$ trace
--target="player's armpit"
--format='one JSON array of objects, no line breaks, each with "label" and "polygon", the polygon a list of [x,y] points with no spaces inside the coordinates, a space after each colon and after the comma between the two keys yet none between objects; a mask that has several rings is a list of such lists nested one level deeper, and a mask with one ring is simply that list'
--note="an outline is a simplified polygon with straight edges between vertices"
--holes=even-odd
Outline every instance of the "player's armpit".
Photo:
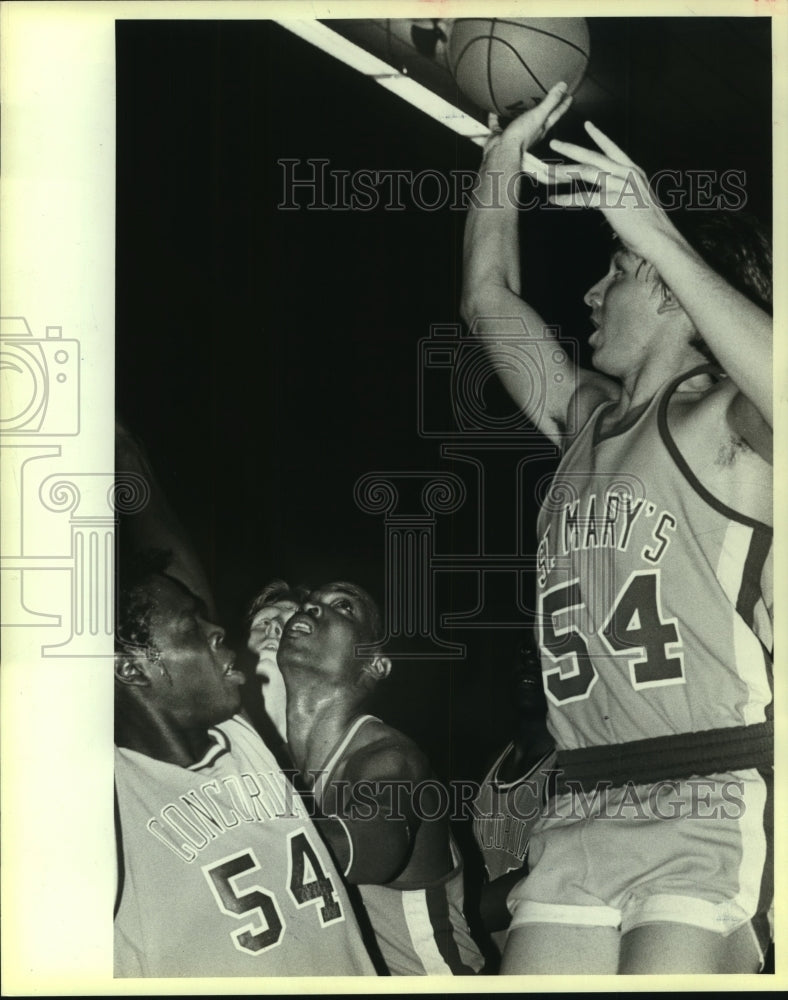
[{"label": "player's armpit", "polygon": [[773,461],[773,433],[772,429],[753,403],[744,394],[739,392],[733,396],[727,410],[726,417],[731,430],[765,461],[771,465]]},{"label": "player's armpit", "polygon": [[578,372],[574,383],[574,392],[568,403],[567,409],[562,426],[566,444],[585,424],[600,404],[606,402],[617,402],[621,392],[620,385],[614,380],[595,371],[581,368]]}]

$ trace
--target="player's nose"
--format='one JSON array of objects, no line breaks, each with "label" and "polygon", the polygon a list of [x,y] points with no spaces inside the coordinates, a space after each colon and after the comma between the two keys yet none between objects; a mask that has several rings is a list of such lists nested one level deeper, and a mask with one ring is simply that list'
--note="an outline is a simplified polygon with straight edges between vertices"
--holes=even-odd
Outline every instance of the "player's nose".
[{"label": "player's nose", "polygon": [[584,296],[584,303],[590,308],[596,308],[600,306],[602,302],[604,290],[604,283],[605,279],[603,278],[588,289]]},{"label": "player's nose", "polygon": [[308,600],[304,602],[302,609],[305,613],[309,614],[318,619],[322,614],[322,605],[316,601]]}]

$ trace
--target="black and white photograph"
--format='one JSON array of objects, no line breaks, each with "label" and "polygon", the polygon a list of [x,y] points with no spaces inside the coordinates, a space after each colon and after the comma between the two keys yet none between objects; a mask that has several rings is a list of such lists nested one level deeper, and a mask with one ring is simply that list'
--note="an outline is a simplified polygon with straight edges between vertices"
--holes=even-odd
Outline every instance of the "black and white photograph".
[{"label": "black and white photograph", "polygon": [[[772,278],[784,262],[785,3],[755,0],[724,4],[499,4],[58,3],[4,4],[2,409],[4,878],[7,995],[391,992],[379,977],[402,977],[405,992],[585,990],[659,987],[781,989],[779,758],[785,685],[773,667],[780,579],[784,359],[771,331],[786,305]],[[36,945],[43,910],[55,942]]]}]

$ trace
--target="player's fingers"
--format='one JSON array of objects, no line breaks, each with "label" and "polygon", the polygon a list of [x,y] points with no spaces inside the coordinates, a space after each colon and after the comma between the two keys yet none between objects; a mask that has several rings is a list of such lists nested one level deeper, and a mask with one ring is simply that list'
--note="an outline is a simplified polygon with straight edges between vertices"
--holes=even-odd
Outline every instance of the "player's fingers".
[{"label": "player's fingers", "polygon": [[498,115],[494,112],[490,112],[487,119],[488,133],[484,140],[483,147],[485,157],[500,141],[503,131]]},{"label": "player's fingers", "polygon": [[562,81],[552,87],[535,107],[519,115],[508,127],[507,132],[530,144],[541,137],[545,132],[547,128],[546,124],[551,114],[559,108],[566,94],[567,84]]},{"label": "player's fingers", "polygon": [[496,135],[501,134],[502,130],[499,117],[496,112],[489,112],[487,123],[491,134]]},{"label": "player's fingers", "polygon": [[587,132],[600,149],[608,156],[620,163],[632,167],[636,166],[635,164],[627,154],[590,121],[585,121],[584,126]]},{"label": "player's fingers", "polygon": [[582,164],[548,164],[529,153],[524,151],[520,167],[524,172],[530,174],[543,183],[550,184],[564,184],[582,181],[592,184],[603,184],[610,176],[610,172],[600,170],[596,167]]},{"label": "player's fingers", "polygon": [[579,208],[600,208],[602,204],[602,197],[600,191],[577,191],[569,193],[552,195],[547,199],[551,204],[562,207]]},{"label": "player's fingers", "polygon": [[571,105],[573,98],[571,94],[566,94],[560,104],[550,113],[545,122],[543,128],[545,133],[550,130],[557,121],[561,118]]},{"label": "player's fingers", "polygon": [[533,176],[542,183],[551,184],[556,182],[553,172],[554,165],[545,163],[527,151],[523,151],[521,162],[521,167],[522,171]]},{"label": "player's fingers", "polygon": [[545,119],[555,110],[559,107],[567,95],[568,86],[565,81],[559,81],[548,91],[534,110],[542,112]]},{"label": "player's fingers", "polygon": [[607,156],[572,143],[559,140],[551,140],[549,144],[551,148],[564,155],[571,157],[579,163],[591,166],[607,173],[622,177],[626,176],[630,168],[625,165],[619,163]]}]

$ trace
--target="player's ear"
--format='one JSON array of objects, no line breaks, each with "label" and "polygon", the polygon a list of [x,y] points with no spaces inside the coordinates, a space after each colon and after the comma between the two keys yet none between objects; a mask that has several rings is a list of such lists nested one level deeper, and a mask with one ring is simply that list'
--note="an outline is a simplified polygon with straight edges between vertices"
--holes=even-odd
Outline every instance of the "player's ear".
[{"label": "player's ear", "polygon": [[150,660],[142,653],[116,652],[114,658],[114,675],[117,682],[127,686],[149,686],[151,682],[150,675]]},{"label": "player's ear", "polygon": [[384,679],[389,675],[391,668],[391,662],[389,658],[379,654],[374,654],[365,664],[363,670],[367,677],[377,682]]},{"label": "player's ear", "polygon": [[658,314],[664,314],[672,312],[684,312],[683,307],[669,288],[663,283],[660,287],[660,300],[657,309]]}]

